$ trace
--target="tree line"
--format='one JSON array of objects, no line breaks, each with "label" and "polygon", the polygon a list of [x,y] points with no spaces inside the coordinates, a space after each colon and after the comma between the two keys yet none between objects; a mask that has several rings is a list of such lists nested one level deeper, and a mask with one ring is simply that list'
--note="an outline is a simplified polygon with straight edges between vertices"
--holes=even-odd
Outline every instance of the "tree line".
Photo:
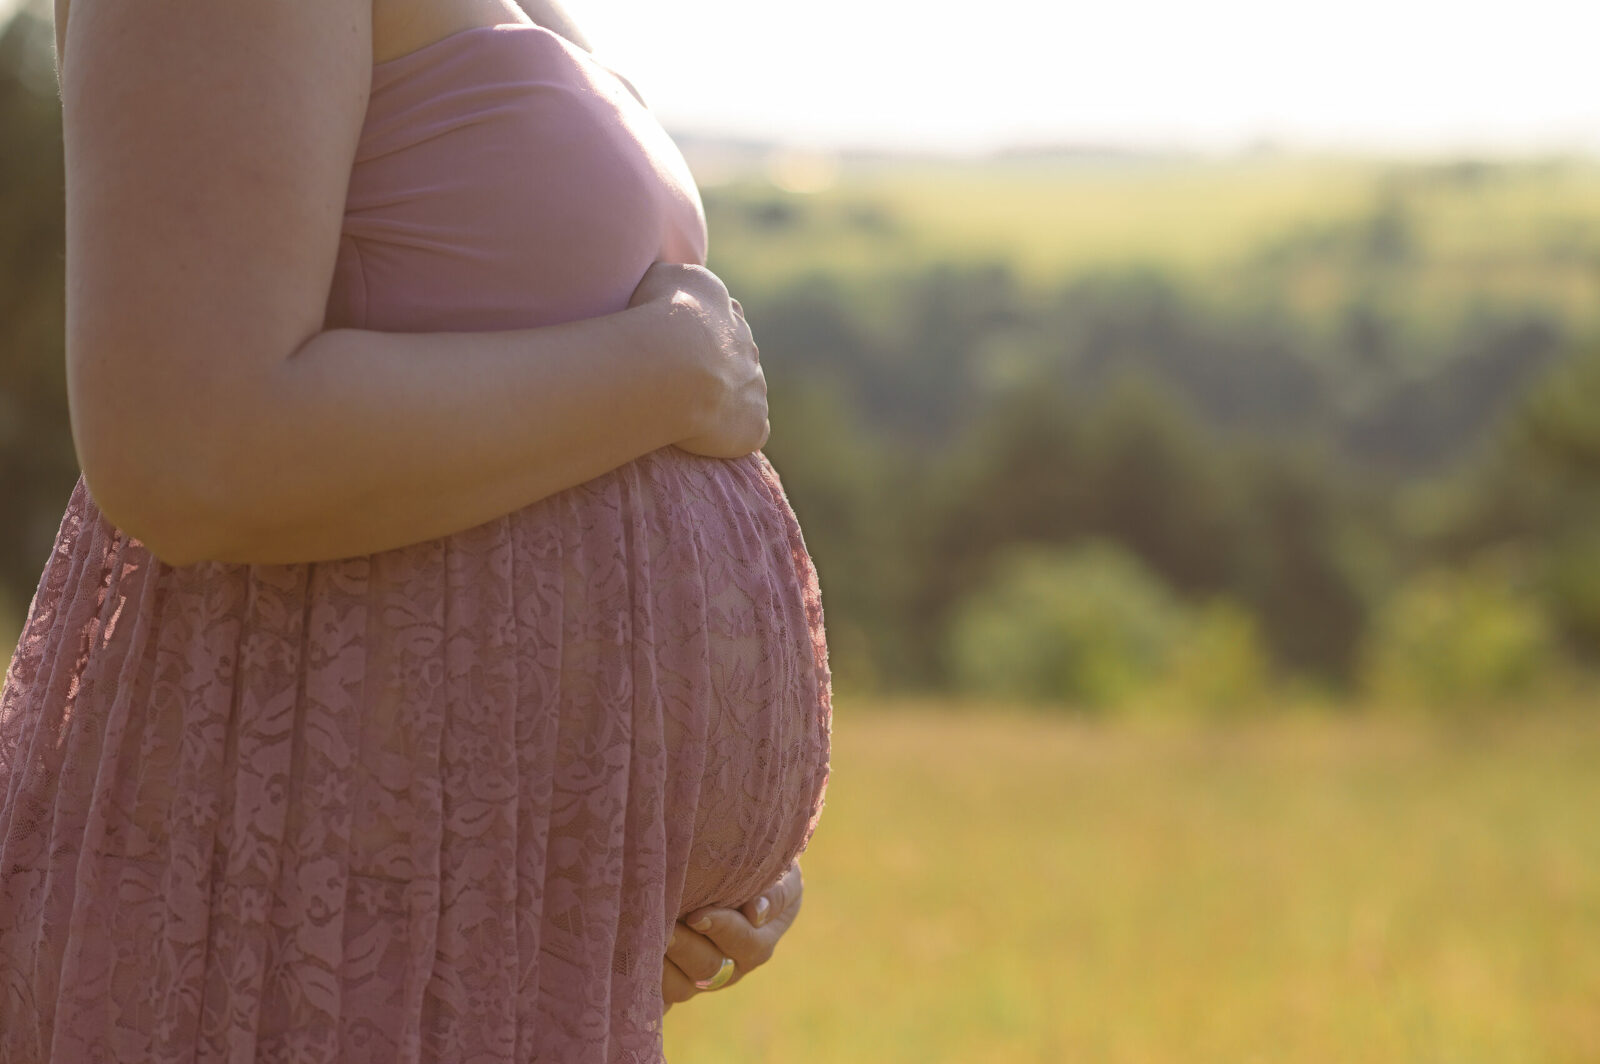
[{"label": "tree line", "polygon": [[[1526,696],[1544,682],[1595,668],[1600,633],[1600,344],[1595,343],[1595,290],[1565,304],[1488,292],[1435,301],[1421,296],[1433,252],[1418,210],[1416,174],[1381,184],[1364,214],[1280,232],[1209,286],[1161,267],[1083,269],[1049,283],[1023,279],[1007,261],[919,261],[863,278],[832,270],[825,240],[810,267],[772,284],[732,263],[711,263],[745,305],[768,367],[773,433],[766,450],[785,482],[820,572],[838,683],[864,690],[970,690],[1095,707],[1169,687],[1241,704],[1285,683],[1433,701]],[[0,593],[17,612],[31,597],[76,473],[64,388],[61,132],[48,21],[22,15],[0,39],[0,471]],[[804,196],[706,190],[713,230],[776,234],[809,224]],[[1575,230],[1551,238],[1548,254],[1600,274],[1600,236]],[[848,216],[868,239],[899,240],[892,202]],[[1295,293],[1323,274],[1339,278],[1336,297],[1310,312]],[[1446,178],[1481,182],[1481,170],[1462,166]]]}]

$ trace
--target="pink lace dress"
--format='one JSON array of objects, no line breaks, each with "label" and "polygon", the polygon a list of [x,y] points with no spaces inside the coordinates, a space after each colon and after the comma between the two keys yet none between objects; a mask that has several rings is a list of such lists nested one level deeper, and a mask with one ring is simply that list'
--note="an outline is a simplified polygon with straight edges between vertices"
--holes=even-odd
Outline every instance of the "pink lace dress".
[{"label": "pink lace dress", "polygon": [[[810,840],[826,785],[832,698],[817,577],[777,476],[760,452],[729,462],[666,447],[576,487],[461,533],[367,556],[303,565],[165,564],[104,519],[81,480],[73,493],[0,695],[0,1059],[7,1063],[589,1064],[661,1061],[660,965],[673,920],[701,904],[741,904],[773,881]],[[651,261],[703,262],[704,214],[681,155],[620,78],[548,30],[514,23],[460,32],[374,69],[369,109],[355,158],[327,325],[394,331],[504,330],[621,310]]]}]

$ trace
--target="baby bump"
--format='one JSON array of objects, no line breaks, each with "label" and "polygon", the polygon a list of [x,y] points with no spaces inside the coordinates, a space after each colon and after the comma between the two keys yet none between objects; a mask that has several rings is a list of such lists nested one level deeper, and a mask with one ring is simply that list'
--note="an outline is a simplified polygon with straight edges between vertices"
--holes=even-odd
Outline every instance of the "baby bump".
[{"label": "baby bump", "polygon": [[709,459],[669,446],[634,463],[642,482],[652,487],[642,519],[651,586],[672,590],[658,600],[664,614],[648,646],[657,666],[678,686],[666,703],[669,763],[666,811],[670,846],[684,878],[679,913],[707,904],[741,904],[775,880],[808,842],[821,806],[828,768],[831,690],[818,578],[776,472],[760,452],[735,460]]},{"label": "baby bump", "polygon": [[[776,474],[760,453],[725,462],[667,448],[472,530],[360,558],[292,566],[162,565],[105,520],[79,482],[0,709],[0,749],[29,752],[5,769],[6,812],[55,808],[53,835],[13,841],[0,902],[16,951],[81,949],[84,968],[147,986],[147,957],[165,957],[184,972],[206,971],[205,951],[245,949],[271,926],[294,942],[292,987],[346,979],[346,1011],[394,1032],[426,1011],[414,994],[445,994],[441,1016],[475,1001],[502,1019],[553,1001],[534,1029],[597,1024],[607,1004],[658,1020],[660,959],[671,918],[699,905],[744,903],[773,881],[810,839],[827,781],[831,694],[818,579]],[[81,903],[109,933],[65,941],[50,935],[46,907]],[[603,988],[620,979],[627,984],[577,1011],[563,1006],[562,987]],[[161,917],[169,902],[203,914],[224,936]],[[131,950],[162,928],[159,949]],[[49,875],[51,861],[76,869],[76,877]],[[134,878],[152,887],[131,901]]]},{"label": "baby bump", "polygon": [[[462,707],[449,707],[452,734],[459,735],[460,789],[474,793],[470,808],[516,804],[511,824],[549,823],[547,840],[536,847],[543,882],[582,889],[614,876],[657,883],[674,915],[707,904],[741,904],[775,880],[809,841],[821,804],[830,758],[831,688],[818,577],[777,474],[759,451],[734,460],[702,457],[668,446],[481,527],[445,539],[442,557],[405,558],[423,547],[373,557],[386,588],[382,648],[368,647],[366,733],[384,745],[409,728],[439,680],[456,677],[470,704],[484,704],[482,727],[468,724]],[[511,712],[504,697],[482,698],[496,689],[515,693]]]},{"label": "baby bump", "polygon": [[[597,890],[613,892],[623,912],[653,895],[682,911],[704,904],[742,904],[776,879],[811,837],[828,775],[831,691],[818,578],[776,473],[760,452],[729,461],[666,448],[472,530],[360,558],[292,566],[160,565],[103,520],[84,490],[75,493],[60,562],[83,572],[84,609],[104,617],[82,686],[100,677],[101,702],[78,701],[73,734],[117,766],[81,779],[106,788],[101,848],[124,859],[170,863],[191,843],[263,889],[291,871],[272,856],[284,847],[309,859],[326,849],[346,876],[395,885],[412,920],[443,918],[442,897],[470,899],[472,915],[541,908],[552,926],[571,927]],[[210,817],[179,841],[172,836],[180,795],[201,791]],[[197,855],[189,864],[204,873],[213,860]],[[77,632],[58,649],[77,653]],[[294,826],[318,837],[289,840]],[[20,701],[15,720],[34,720]]]}]

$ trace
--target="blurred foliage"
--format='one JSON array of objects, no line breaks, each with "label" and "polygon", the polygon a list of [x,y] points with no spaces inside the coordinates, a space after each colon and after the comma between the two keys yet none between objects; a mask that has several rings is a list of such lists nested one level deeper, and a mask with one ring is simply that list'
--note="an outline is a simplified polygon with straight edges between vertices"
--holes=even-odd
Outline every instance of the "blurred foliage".
[{"label": "blurred foliage", "polygon": [[1070,547],[1033,543],[1010,544],[995,554],[988,579],[955,607],[945,642],[956,688],[994,700],[1032,701],[1093,711],[1142,704],[1226,714],[1259,707],[1269,683],[1270,664],[1252,613],[1220,597],[1193,608],[1176,597],[1161,579],[1124,548],[1108,542],[1090,540]]},{"label": "blurred foliage", "polygon": [[1111,545],[1091,544],[1064,551],[1020,543],[997,554],[992,579],[956,608],[948,645],[957,683],[964,690],[993,697],[1060,702],[1089,707],[1115,706],[1140,693],[1167,669],[1184,628],[1183,610],[1169,590],[1126,551]]},{"label": "blurred foliage", "polygon": [[1204,604],[1192,617],[1169,662],[1164,679],[1164,704],[1220,717],[1260,711],[1272,703],[1273,673],[1255,614],[1228,599],[1218,598]]},{"label": "blurred foliage", "polygon": [[1600,345],[1590,345],[1545,376],[1508,414],[1478,461],[1467,464],[1440,492],[1412,539],[1415,553],[1458,564],[1496,552],[1515,552],[1526,559],[1535,591],[1570,655],[1591,666],[1600,664],[1600,426]]},{"label": "blurred foliage", "polygon": [[[1600,290],[1600,164],[1580,159],[1395,163],[1258,156],[1223,161],[1017,157],[978,162],[846,160],[833,187],[806,194],[785,192],[758,172],[705,188],[713,267],[739,297],[761,343],[773,411],[769,445],[820,571],[835,674],[842,688],[882,691],[1004,686],[986,656],[1026,658],[1008,689],[1071,693],[1075,704],[1116,704],[1119,690],[1179,688],[1219,712],[1256,699],[1273,677],[1338,692],[1394,683],[1428,692],[1512,692],[1547,659],[1600,667]],[[47,5],[33,4],[0,41],[0,498],[0,598],[28,602],[76,474],[64,390],[61,136]],[[1524,560],[1515,593],[1485,575],[1484,559],[1512,555]],[[1108,611],[1107,649],[1082,642],[1094,609]]]},{"label": "blurred foliage", "polygon": [[59,103],[55,94],[53,33],[46,8],[34,4],[0,31],[0,195],[0,500],[4,500],[5,520],[0,521],[0,601],[28,603],[38,580],[78,471],[68,423],[64,367],[64,179]]},{"label": "blurred foliage", "polygon": [[1471,568],[1430,570],[1412,578],[1386,600],[1368,629],[1363,658],[1364,686],[1382,704],[1443,709],[1477,708],[1485,703],[1524,698],[1551,684],[1560,655],[1555,630],[1540,601],[1510,565],[1483,560]]},{"label": "blurred foliage", "polygon": [[[1188,654],[1186,688],[1217,709],[1257,698],[1267,676],[1298,676],[1339,691],[1365,683],[1375,621],[1393,616],[1390,599],[1420,573],[1471,567],[1477,555],[1513,545],[1531,559],[1529,593],[1577,658],[1600,645],[1600,513],[1593,411],[1600,372],[1587,368],[1600,317],[1600,168],[1587,162],[1324,165],[1340,195],[1216,240],[1208,271],[1195,269],[1188,232],[1172,231],[1172,247],[1152,238],[1131,209],[1121,219],[1140,256],[1106,254],[1041,278],[1037,256],[955,255],[925,232],[941,224],[923,208],[955,184],[947,170],[870,168],[832,192],[799,198],[747,183],[707,191],[713,218],[733,233],[712,265],[740,292],[760,334],[774,396],[824,382],[857,425],[858,463],[894,454],[893,480],[855,486],[885,545],[857,553],[818,539],[817,562],[842,614],[872,596],[874,629],[893,631],[893,661],[874,651],[868,686],[940,688],[974,680],[947,633],[991,586],[996,562],[1017,544],[1076,545],[1092,539],[1117,544],[1188,606],[1216,600],[1234,611],[1236,654]],[[1144,197],[1152,213],[1171,220],[1169,194],[1194,208],[1193,228],[1210,226],[1195,190],[1262,189],[1262,167],[1220,171],[1198,164],[1117,177],[1123,197]],[[981,215],[1021,179],[993,165],[946,202],[949,238],[968,203]],[[780,445],[769,448],[800,507],[811,488],[811,466]],[[1110,196],[1107,175],[1057,172],[1057,195]],[[881,223],[830,250],[850,206],[871,201]],[[740,213],[777,201],[793,204],[775,233],[739,227]],[[1269,164],[1292,200],[1308,187],[1305,164]],[[790,424],[789,441],[840,440],[837,429]],[[1034,240],[1041,226],[1022,226],[995,239]],[[1041,209],[1042,228],[1077,208]],[[1073,215],[1089,231],[1113,223]]]}]

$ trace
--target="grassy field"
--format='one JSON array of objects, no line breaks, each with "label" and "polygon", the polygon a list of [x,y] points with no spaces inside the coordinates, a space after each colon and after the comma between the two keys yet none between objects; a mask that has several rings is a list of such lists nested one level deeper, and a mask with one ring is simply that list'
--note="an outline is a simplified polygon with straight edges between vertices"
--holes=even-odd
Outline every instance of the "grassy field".
[{"label": "grassy field", "polygon": [[755,225],[736,207],[772,203],[776,194],[764,182],[747,182],[708,192],[710,215],[713,261],[764,281],[826,263],[830,275],[874,274],[911,261],[1004,261],[1024,275],[1046,280],[1090,268],[1139,264],[1200,268],[1227,261],[1289,226],[1337,219],[1358,212],[1368,200],[1375,171],[1371,164],[1209,165],[990,165],[919,163],[849,169],[829,189],[784,199],[796,212],[787,224]]},{"label": "grassy field", "polygon": [[842,698],[837,708],[835,769],[823,822],[807,859],[805,911],[772,966],[722,997],[701,998],[668,1017],[668,1051],[673,1064],[913,1062],[1252,1062],[1596,1062],[1600,1052],[1600,715],[1546,713],[1455,730],[1396,718],[1306,716],[1212,728],[1099,725],[998,713],[956,715],[931,707],[866,705]]},{"label": "grassy field", "polygon": [[[1351,264],[1318,243],[1338,226],[1365,226],[1383,210],[1398,210],[1406,247],[1402,274],[1355,278],[1387,286],[1404,279],[1406,300],[1452,303],[1490,298],[1590,314],[1594,311],[1594,264],[1600,257],[1600,165],[1576,161],[1491,166],[1328,158],[1267,158],[1087,164],[1043,161],[992,164],[921,162],[847,166],[827,188],[804,194],[783,193],[756,176],[707,189],[712,268],[759,287],[776,287],[818,270],[844,280],[900,271],[930,262],[1004,262],[1025,280],[1048,283],[1100,269],[1155,268],[1208,287],[1258,283],[1268,275],[1289,288],[1297,310],[1315,313],[1349,295]],[[1285,243],[1314,249],[1288,263],[1276,258],[1241,276],[1234,271]]]},{"label": "grassy field", "polygon": [[836,709],[834,769],[822,825],[806,858],[806,907],[772,965],[728,993],[679,1006],[668,1018],[668,1055],[673,1064],[979,1064],[1348,1064],[1593,1064],[1600,1056],[1600,713],[1566,710],[1446,727],[1417,718],[1306,714],[1225,725],[1105,724],[935,704],[865,703],[840,697]]}]

